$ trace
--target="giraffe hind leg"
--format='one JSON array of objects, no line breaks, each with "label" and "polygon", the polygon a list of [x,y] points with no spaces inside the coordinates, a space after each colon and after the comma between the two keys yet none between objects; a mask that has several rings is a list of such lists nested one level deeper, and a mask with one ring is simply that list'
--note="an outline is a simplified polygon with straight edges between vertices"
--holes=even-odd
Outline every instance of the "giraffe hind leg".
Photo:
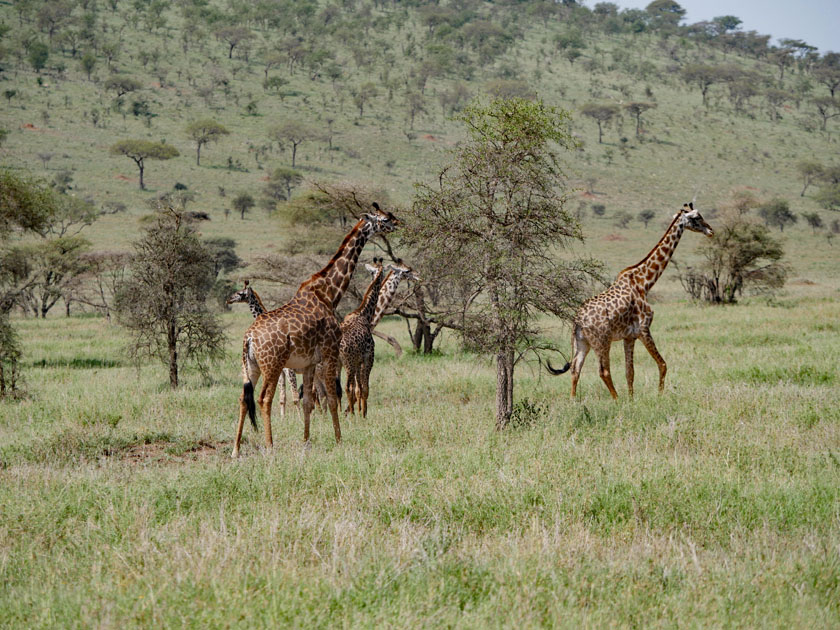
[{"label": "giraffe hind leg", "polygon": [[634,350],[635,338],[624,338],[625,362],[625,368],[628,391],[628,395],[632,398],[634,394]]},{"label": "giraffe hind leg", "polygon": [[617,394],[611,377],[609,352],[610,348],[608,344],[603,347],[596,349],[599,360],[599,372],[601,377],[608,389],[613,399],[617,399]]},{"label": "giraffe hind leg", "polygon": [[660,376],[659,383],[659,393],[663,392],[664,388],[665,377],[667,372],[667,364],[657,349],[649,330],[644,330],[640,336],[641,341],[652,357],[657,364]]},{"label": "giraffe hind leg", "polygon": [[571,367],[572,371],[571,382],[571,398],[574,399],[576,395],[577,387],[582,369],[587,355],[590,349],[590,345],[586,340],[580,328],[576,327],[573,336],[573,347],[574,353]]}]

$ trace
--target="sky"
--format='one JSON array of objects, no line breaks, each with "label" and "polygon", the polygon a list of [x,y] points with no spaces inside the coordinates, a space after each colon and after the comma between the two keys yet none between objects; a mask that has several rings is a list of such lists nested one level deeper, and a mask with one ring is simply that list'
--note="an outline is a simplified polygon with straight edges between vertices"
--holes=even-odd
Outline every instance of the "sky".
[{"label": "sky", "polygon": [[[772,36],[771,44],[779,38],[800,39],[811,45],[818,47],[821,54],[829,51],[840,52],[840,0],[677,0],[686,11],[684,25],[724,15],[734,15],[742,20],[741,30],[747,31],[752,30]],[[622,8],[635,8],[644,9],[652,0],[610,0]],[[591,8],[600,0],[586,0],[585,4]]]}]

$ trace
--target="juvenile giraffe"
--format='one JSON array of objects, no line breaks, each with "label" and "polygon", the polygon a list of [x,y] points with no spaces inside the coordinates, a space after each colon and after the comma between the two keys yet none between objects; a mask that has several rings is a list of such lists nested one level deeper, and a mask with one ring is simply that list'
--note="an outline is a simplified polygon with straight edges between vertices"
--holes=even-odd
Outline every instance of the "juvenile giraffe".
[{"label": "juvenile giraffe", "polygon": [[[346,290],[360,254],[368,239],[374,234],[392,232],[400,223],[390,212],[384,212],[374,203],[374,212],[364,214],[344,239],[338,250],[325,267],[300,285],[294,297],[286,304],[257,318],[245,334],[243,345],[243,392],[240,398],[240,412],[232,456],[238,457],[245,416],[249,415],[251,422],[255,424],[254,386],[262,374],[264,381],[258,400],[264,425],[266,447],[272,447],[271,418],[271,405],[282,368],[287,367],[303,372],[303,390],[304,442],[308,444],[310,435],[310,417],[313,406],[312,395],[312,380],[315,367],[320,360],[325,362],[324,375],[327,382],[333,382],[338,368],[341,331],[335,310]],[[336,441],[340,441],[341,437],[337,398],[332,388],[327,388],[328,405],[331,413]]]},{"label": "juvenile giraffe", "polygon": [[648,293],[665,269],[685,229],[711,236],[715,233],[693,206],[691,202],[679,210],[661,239],[642,261],[620,272],[616,280],[606,291],[584,302],[576,314],[572,339],[573,349],[573,360],[558,371],[548,364],[550,374],[558,375],[572,369],[571,397],[575,398],[578,381],[587,354],[591,348],[599,358],[599,372],[612,397],[617,399],[617,394],[611,378],[609,353],[611,342],[623,340],[625,353],[625,368],[629,395],[633,397],[633,386],[634,374],[633,355],[635,339],[640,339],[659,367],[659,392],[663,391],[667,368],[666,363],[658,351],[650,332],[653,310],[647,300]]},{"label": "juvenile giraffe", "polygon": [[[403,263],[402,259],[398,259],[395,263],[390,263],[385,266],[389,271],[379,292],[376,304],[376,310],[370,326],[372,332],[392,302],[402,278],[408,278],[415,281],[419,281],[419,276],[408,266]],[[321,364],[315,370],[314,385],[314,395],[320,407],[320,400],[325,400],[325,385],[323,380]],[[340,381],[336,380],[336,390],[340,402],[341,396]],[[377,268],[366,264],[366,268],[370,273],[375,275]],[[368,372],[373,368],[371,363]]]},{"label": "juvenile giraffe", "polygon": [[382,259],[374,258],[374,266],[366,265],[366,269],[373,272],[374,276],[364,295],[358,308],[346,315],[341,325],[342,334],[339,349],[341,362],[347,374],[346,390],[349,403],[344,413],[354,413],[355,404],[358,399],[360,413],[366,417],[370,370],[373,368],[375,343],[373,339],[371,321],[374,315],[383,278]]},{"label": "juvenile giraffe", "polygon": [[[267,311],[256,291],[249,285],[249,281],[245,280],[243,289],[234,293],[226,300],[226,304],[241,303],[247,303],[254,318],[256,318]],[[281,416],[285,416],[286,406],[286,382],[288,378],[292,391],[293,404],[298,407],[300,398],[298,391],[296,375],[295,371],[288,368],[284,368],[281,376],[280,385],[280,397],[279,397]]]}]

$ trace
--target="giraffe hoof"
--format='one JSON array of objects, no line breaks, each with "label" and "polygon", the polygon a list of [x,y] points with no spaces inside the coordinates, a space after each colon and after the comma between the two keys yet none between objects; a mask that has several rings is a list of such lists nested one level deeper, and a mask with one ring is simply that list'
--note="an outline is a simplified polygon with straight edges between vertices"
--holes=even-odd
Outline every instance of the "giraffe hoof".
[{"label": "giraffe hoof", "polygon": [[238,459],[239,455],[239,451],[238,450],[234,450],[231,455],[231,458],[234,459]]}]

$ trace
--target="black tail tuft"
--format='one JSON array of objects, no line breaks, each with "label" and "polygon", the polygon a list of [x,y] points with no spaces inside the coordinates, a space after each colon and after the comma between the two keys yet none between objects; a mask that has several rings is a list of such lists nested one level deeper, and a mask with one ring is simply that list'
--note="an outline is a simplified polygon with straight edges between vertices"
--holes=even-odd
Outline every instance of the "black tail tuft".
[{"label": "black tail tuft", "polygon": [[244,384],[243,391],[243,396],[248,412],[252,427],[256,430],[257,428],[255,417],[254,385],[249,381]]},{"label": "black tail tuft", "polygon": [[340,376],[336,376],[335,380],[336,394],[339,403],[341,402],[343,393],[342,388]]},{"label": "black tail tuft", "polygon": [[570,369],[570,364],[571,363],[567,362],[562,369],[557,369],[553,368],[548,360],[546,361],[547,369],[551,375],[558,375],[562,374],[566,372]]},{"label": "black tail tuft", "polygon": [[302,401],[304,397],[304,391],[303,384],[301,384],[298,389],[298,399]]}]

